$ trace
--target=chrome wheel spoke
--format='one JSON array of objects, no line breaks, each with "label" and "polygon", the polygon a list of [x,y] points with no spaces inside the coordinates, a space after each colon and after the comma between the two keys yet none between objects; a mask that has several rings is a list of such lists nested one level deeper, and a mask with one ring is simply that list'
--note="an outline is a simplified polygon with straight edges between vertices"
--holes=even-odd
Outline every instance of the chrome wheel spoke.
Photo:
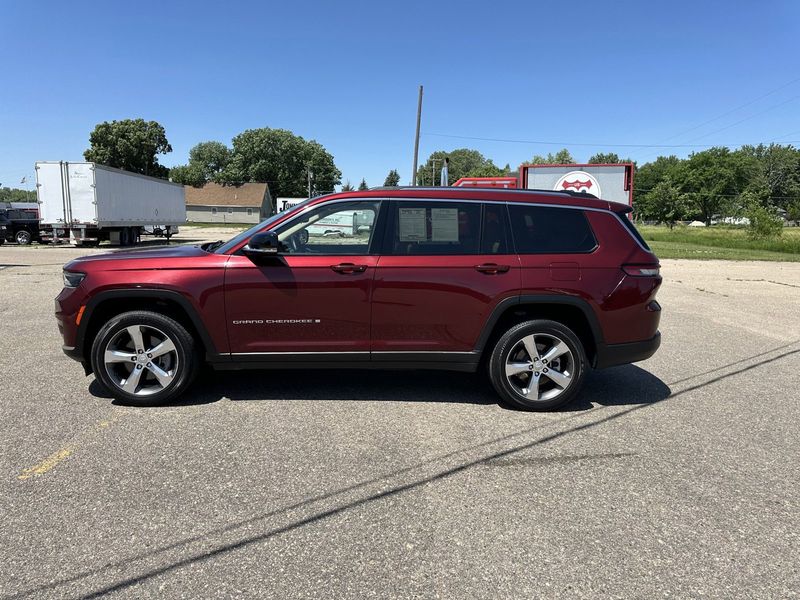
[{"label": "chrome wheel spoke", "polygon": [[532,364],[530,361],[522,362],[513,362],[509,361],[506,365],[505,370],[507,376],[511,377],[523,373],[530,372],[530,368]]},{"label": "chrome wheel spoke", "polygon": [[532,375],[527,387],[522,389],[523,395],[528,398],[534,400],[539,400],[539,377]]},{"label": "chrome wheel spoke", "polygon": [[145,349],[142,333],[141,326],[129,326],[126,330],[132,341],[137,352],[138,353],[143,353]]},{"label": "chrome wheel spoke", "polygon": [[142,374],[143,370],[136,365],[126,379],[120,382],[120,387],[125,391],[131,394],[135,394]]},{"label": "chrome wheel spoke", "polygon": [[570,351],[568,347],[563,341],[557,341],[542,357],[542,361],[552,362],[552,360]]},{"label": "chrome wheel spoke", "polygon": [[566,389],[569,385],[572,379],[572,375],[566,372],[562,372],[556,371],[552,369],[548,369],[548,371],[542,374],[549,379],[558,386],[563,389]]},{"label": "chrome wheel spoke", "polygon": [[537,349],[534,335],[530,335],[523,338],[522,341],[526,351],[528,354],[531,361],[536,361],[539,355]]},{"label": "chrome wheel spoke", "polygon": [[155,364],[150,362],[146,368],[155,376],[162,388],[166,387],[171,383],[173,379],[173,375],[165,371]]},{"label": "chrome wheel spoke", "polygon": [[155,358],[176,350],[174,343],[168,338],[162,342],[157,345],[151,349],[147,351],[148,357]]},{"label": "chrome wheel spoke", "polygon": [[115,350],[106,350],[104,357],[105,363],[131,363],[136,360],[137,354],[135,353],[126,352]]}]

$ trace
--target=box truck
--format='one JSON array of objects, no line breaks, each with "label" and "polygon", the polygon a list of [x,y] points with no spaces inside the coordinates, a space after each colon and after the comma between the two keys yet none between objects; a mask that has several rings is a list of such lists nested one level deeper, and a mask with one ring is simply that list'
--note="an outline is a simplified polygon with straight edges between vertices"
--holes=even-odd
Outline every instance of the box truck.
[{"label": "box truck", "polygon": [[43,161],[35,163],[36,184],[43,239],[57,241],[68,238],[72,245],[96,244],[103,240],[122,245],[134,245],[142,233],[148,232],[170,238],[186,220],[186,211],[183,186],[165,180],[133,173],[90,162]]}]

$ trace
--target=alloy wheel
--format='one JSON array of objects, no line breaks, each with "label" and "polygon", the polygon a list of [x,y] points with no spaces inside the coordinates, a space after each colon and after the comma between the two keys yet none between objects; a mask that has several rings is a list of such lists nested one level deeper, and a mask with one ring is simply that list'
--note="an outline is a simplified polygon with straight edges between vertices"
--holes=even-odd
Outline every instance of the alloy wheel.
[{"label": "alloy wheel", "polygon": [[575,359],[568,345],[560,338],[552,334],[536,333],[521,338],[511,349],[505,361],[505,376],[512,389],[523,398],[534,401],[549,401],[563,394],[571,385],[575,369]]},{"label": "alloy wheel", "polygon": [[110,340],[104,351],[104,365],[106,373],[114,384],[126,393],[138,396],[146,396],[160,392],[170,386],[174,381],[179,364],[175,343],[162,331],[154,327],[145,325],[132,325],[118,331]]},{"label": "alloy wheel", "polygon": [[26,245],[30,244],[31,240],[31,233],[26,230],[19,230],[16,235],[16,240],[19,245]]}]

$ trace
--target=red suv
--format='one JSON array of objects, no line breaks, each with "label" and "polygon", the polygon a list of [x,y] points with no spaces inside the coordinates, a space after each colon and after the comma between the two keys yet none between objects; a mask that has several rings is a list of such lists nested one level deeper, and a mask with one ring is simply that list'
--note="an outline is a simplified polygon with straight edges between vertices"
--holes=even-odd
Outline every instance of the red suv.
[{"label": "red suv", "polygon": [[81,362],[118,400],[135,405],[161,404],[183,394],[204,362],[217,369],[292,368],[446,369],[473,372],[484,367],[501,399],[523,409],[551,409],[569,402],[579,391],[587,370],[648,359],[658,349],[660,307],[654,298],[661,282],[658,261],[626,216],[629,207],[570,192],[447,188],[389,188],[336,194],[310,199],[249,229],[227,242],[108,253],[71,260],[64,268],[64,288],[56,300],[56,315],[67,355]]}]

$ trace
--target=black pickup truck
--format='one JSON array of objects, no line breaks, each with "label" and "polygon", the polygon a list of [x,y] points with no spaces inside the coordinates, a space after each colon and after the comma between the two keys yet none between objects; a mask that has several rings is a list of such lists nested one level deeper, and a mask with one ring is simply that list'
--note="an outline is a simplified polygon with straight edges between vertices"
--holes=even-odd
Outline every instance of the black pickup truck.
[{"label": "black pickup truck", "polygon": [[21,245],[27,245],[34,241],[39,241],[39,220],[37,216],[34,212],[22,209],[7,208],[0,208],[0,245],[6,241],[16,242]]}]

